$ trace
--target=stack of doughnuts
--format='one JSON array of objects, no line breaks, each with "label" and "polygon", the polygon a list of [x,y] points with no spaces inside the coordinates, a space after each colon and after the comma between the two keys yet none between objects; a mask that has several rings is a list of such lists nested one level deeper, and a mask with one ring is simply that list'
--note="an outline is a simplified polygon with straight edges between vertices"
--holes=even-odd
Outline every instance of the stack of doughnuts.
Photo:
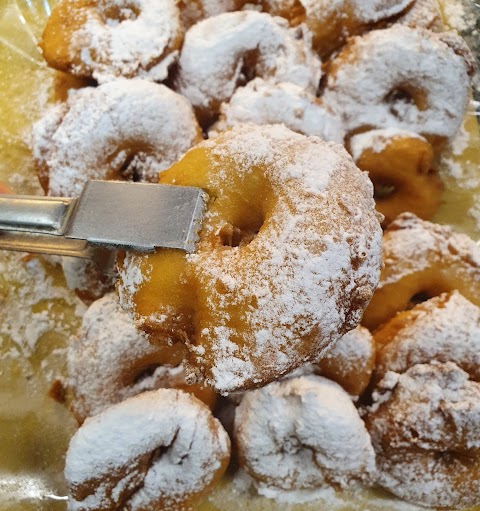
[{"label": "stack of doughnuts", "polygon": [[316,0],[62,0],[53,11],[45,29],[41,45],[47,63],[60,72],[55,104],[33,128],[32,144],[38,177],[46,195],[76,197],[89,179],[125,180],[201,187],[208,195],[207,210],[193,255],[167,248],[148,255],[122,251],[117,258],[118,280],[102,275],[92,263],[63,262],[69,285],[90,305],[79,331],[68,347],[68,376],[62,384],[64,401],[80,425],[67,453],[65,470],[71,510],[186,510],[212,491],[229,465],[231,442],[235,461],[261,495],[276,499],[299,492],[304,496],[325,489],[349,492],[378,485],[404,500],[440,508],[480,505],[479,375],[480,257],[478,245],[467,237],[430,222],[442,201],[443,185],[436,168],[439,155],[462,127],[476,64],[460,36],[446,30],[437,0]]}]

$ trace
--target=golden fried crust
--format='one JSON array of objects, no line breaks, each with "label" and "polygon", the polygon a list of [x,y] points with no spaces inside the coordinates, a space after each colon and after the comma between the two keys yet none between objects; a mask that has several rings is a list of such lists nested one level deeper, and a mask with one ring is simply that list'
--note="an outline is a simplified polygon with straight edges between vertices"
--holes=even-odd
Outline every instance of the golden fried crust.
[{"label": "golden fried crust", "polygon": [[374,185],[377,210],[385,216],[382,226],[386,227],[402,212],[409,211],[428,221],[434,215],[440,204],[441,193],[443,188],[441,180],[432,168],[434,154],[431,144],[418,136],[399,135],[391,138],[382,150],[376,151],[372,148],[366,148],[355,161],[361,170],[367,171]]},{"label": "golden fried crust", "polygon": [[422,220],[410,213],[403,213],[386,229],[383,240],[383,256],[384,266],[378,287],[363,317],[362,324],[372,331],[395,316],[396,313],[409,309],[420,302],[445,292],[457,290],[473,303],[480,306],[480,249],[474,241],[464,234],[457,233],[447,226],[435,224]]},{"label": "golden fried crust", "polygon": [[361,396],[369,384],[375,365],[375,354],[376,352],[374,339],[368,330],[362,327],[358,327],[340,338],[335,344],[317,364],[319,374],[328,378],[338,383],[352,396]]},{"label": "golden fried crust", "polygon": [[[88,15],[88,10],[96,7],[96,0],[63,0],[53,9],[45,27],[40,44],[45,59],[50,66],[60,71],[71,72],[74,67],[78,67],[78,63],[70,47],[70,42],[73,35],[78,30],[86,23]],[[89,72],[80,73],[81,76],[89,77]]]}]

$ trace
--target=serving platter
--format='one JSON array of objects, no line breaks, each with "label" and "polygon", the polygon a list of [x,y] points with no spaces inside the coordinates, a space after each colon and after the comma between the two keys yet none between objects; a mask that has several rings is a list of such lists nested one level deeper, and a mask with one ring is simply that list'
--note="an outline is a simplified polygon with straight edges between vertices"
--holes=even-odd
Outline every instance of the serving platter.
[{"label": "serving platter", "polygon": [[[0,511],[12,510],[53,511],[66,509],[66,492],[63,476],[64,455],[70,438],[76,428],[75,421],[67,411],[48,396],[51,384],[65,373],[65,346],[80,324],[86,306],[67,287],[57,259],[0,251]],[[30,127],[53,99],[58,78],[45,64],[37,43],[46,19],[55,3],[51,0],[0,0],[0,180],[19,194],[43,194],[35,176],[30,148]],[[474,87],[470,108],[461,132],[442,157],[440,168],[445,187],[441,207],[433,221],[448,224],[480,241],[480,138],[477,119],[478,92]],[[258,496],[250,487],[248,479],[240,474],[230,474],[208,499],[197,507],[202,511],[344,510],[348,511],[397,509],[406,510],[423,509],[399,501],[380,491],[366,491],[352,496],[339,494],[332,490],[320,491],[314,503],[300,504],[281,503]],[[480,9],[474,2],[459,3],[444,0],[443,7],[447,22],[465,36],[473,48],[479,41],[477,15]]]}]

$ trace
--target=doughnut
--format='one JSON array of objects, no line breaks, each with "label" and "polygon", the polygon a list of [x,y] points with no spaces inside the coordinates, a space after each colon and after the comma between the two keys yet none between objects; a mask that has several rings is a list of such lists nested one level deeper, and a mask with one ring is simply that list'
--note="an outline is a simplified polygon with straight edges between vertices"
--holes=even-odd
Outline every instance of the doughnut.
[{"label": "doughnut", "polygon": [[412,4],[413,0],[341,0],[333,2],[326,0],[262,0],[263,9],[273,15],[281,16],[289,20],[290,24],[294,26],[304,22],[313,35],[313,47],[322,57],[326,57],[336,49],[341,46],[348,36],[358,34],[362,32],[373,24],[399,14]]},{"label": "doughnut", "polygon": [[131,180],[157,182],[159,172],[169,167],[189,148],[203,138],[191,107],[187,100],[164,86],[139,79],[133,80],[120,79],[94,88],[84,88],[70,94],[67,102],[55,105],[33,128],[33,152],[41,184],[48,194],[54,196],[78,196],[87,180],[100,179]]},{"label": "doughnut", "polygon": [[420,219],[411,213],[402,213],[385,231],[383,242],[383,256],[384,266],[377,289],[365,313],[362,324],[371,330],[375,330],[378,326],[390,320],[396,313],[410,308],[417,303],[445,292],[457,290],[475,305],[480,306],[480,247],[467,235],[454,232],[450,227],[431,223]]},{"label": "doughnut", "polygon": [[247,0],[179,0],[178,4],[179,6],[181,19],[184,27],[187,29],[204,19],[223,13],[240,10],[247,2]]},{"label": "doughnut", "polygon": [[93,303],[85,313],[79,333],[69,344],[67,354],[68,379],[65,386],[69,407],[80,424],[87,418],[97,414],[109,406],[145,391],[165,387],[174,387],[189,391],[208,404],[213,406],[215,399],[213,392],[198,385],[186,386],[185,373],[182,363],[185,349],[182,344],[162,347],[151,345],[142,333],[137,330],[127,314],[120,308],[116,294],[110,293]]},{"label": "doughnut", "polygon": [[443,364],[439,363],[414,365],[403,374],[389,372],[374,395],[374,403],[364,418],[375,449],[379,475],[378,483],[398,497],[420,505],[438,508],[458,509],[469,508],[480,504],[480,384],[469,380],[468,374],[451,362]]},{"label": "doughnut", "polygon": [[337,384],[323,377],[311,375],[272,383],[264,388],[246,393],[236,411],[234,425],[234,437],[238,453],[239,464],[254,480],[259,492],[268,496],[275,490],[310,490],[328,486],[351,488],[361,483],[365,485],[372,483],[375,475],[375,457],[370,438],[360,417],[348,394]]},{"label": "doughnut", "polygon": [[159,250],[154,254],[141,255],[129,252],[119,260],[119,292],[122,305],[154,342],[176,341],[187,342],[189,364],[220,394],[266,384],[319,356],[342,335],[357,325],[377,283],[380,263],[381,230],[374,209],[371,184],[341,146],[294,133],[283,126],[242,125],[200,144],[188,152],[182,160],[160,175],[160,183],[202,187],[210,197],[196,252],[187,256],[179,251]]},{"label": "doughnut", "polygon": [[395,18],[395,23],[408,26],[414,28],[424,28],[436,32],[441,32],[445,31],[445,27],[442,18],[440,7],[438,0],[415,0],[411,6],[406,11]]},{"label": "doughnut", "polygon": [[347,132],[352,134],[374,128],[400,128],[420,134],[436,146],[455,134],[462,123],[468,102],[470,77],[476,66],[470,52],[461,38],[453,34],[438,34],[422,29],[414,29],[399,24],[386,29],[373,31],[362,36],[352,38],[349,43],[330,64],[322,101],[343,118]]},{"label": "doughnut", "polygon": [[92,260],[73,257],[61,257],[61,264],[62,268],[68,288],[73,290],[80,299],[88,305],[115,289],[117,277],[103,272],[99,268],[96,262]]},{"label": "doughnut", "polygon": [[360,169],[368,172],[374,186],[374,195],[378,211],[385,216],[382,226],[386,227],[401,213],[407,211],[414,213],[422,219],[430,219],[436,212],[440,204],[441,193],[443,188],[442,183],[432,166],[434,154],[431,144],[424,138],[414,133],[394,128],[388,128],[369,131],[355,135],[350,140],[350,151],[355,162]]},{"label": "doughnut", "polygon": [[340,120],[331,112],[322,105],[321,101],[301,87],[290,83],[276,83],[256,78],[243,87],[238,88],[231,98],[229,102],[221,105],[219,119],[209,131],[209,137],[243,123],[252,122],[256,124],[282,124],[294,131],[309,136],[317,136],[327,141],[343,143],[344,133]]},{"label": "doughnut", "polygon": [[244,11],[221,14],[201,21],[187,31],[179,60],[178,73],[175,84],[176,90],[188,98],[191,102],[201,122],[205,125],[216,116],[222,102],[228,102],[238,86],[242,85],[256,77],[293,83],[315,94],[318,87],[321,74],[321,62],[310,48],[310,35],[303,27],[289,28],[285,20],[254,11]]},{"label": "doughnut", "polygon": [[72,511],[124,510],[137,511],[185,511],[193,503],[211,491],[226,470],[230,456],[230,443],[228,435],[206,405],[194,397],[182,391],[171,389],[160,389],[135,396],[112,406],[86,421],[72,438],[66,455],[65,473],[69,494],[68,509]]},{"label": "doughnut", "polygon": [[388,370],[403,374],[411,365],[426,363],[435,360],[442,362],[453,362],[468,374],[473,381],[480,382],[480,309],[456,291],[439,296],[417,305],[411,310],[400,313],[375,332],[375,343],[379,347],[375,371],[376,379],[381,380]]},{"label": "doughnut", "polygon": [[315,365],[316,372],[325,377],[341,385],[346,392],[355,397],[361,396],[369,384],[375,365],[375,344],[373,338],[368,329],[360,326],[344,335],[334,345]]},{"label": "doughnut", "polygon": [[178,9],[175,0],[63,0],[53,9],[45,27],[40,45],[45,59],[50,67],[82,77],[92,77],[100,83],[110,81],[120,77],[131,78],[139,77],[155,81],[165,80],[173,63],[177,60],[184,33]]}]

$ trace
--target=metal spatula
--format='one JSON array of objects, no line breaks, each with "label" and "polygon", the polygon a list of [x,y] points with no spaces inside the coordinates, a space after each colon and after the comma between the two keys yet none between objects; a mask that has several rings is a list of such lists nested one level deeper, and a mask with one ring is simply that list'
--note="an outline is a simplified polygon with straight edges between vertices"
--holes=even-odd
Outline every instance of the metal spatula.
[{"label": "metal spatula", "polygon": [[0,249],[81,257],[100,260],[105,267],[105,250],[127,249],[144,252],[151,252],[160,247],[175,248],[193,253],[208,196],[202,189],[191,187],[106,181],[88,181],[78,199],[28,196],[0,195]]}]

